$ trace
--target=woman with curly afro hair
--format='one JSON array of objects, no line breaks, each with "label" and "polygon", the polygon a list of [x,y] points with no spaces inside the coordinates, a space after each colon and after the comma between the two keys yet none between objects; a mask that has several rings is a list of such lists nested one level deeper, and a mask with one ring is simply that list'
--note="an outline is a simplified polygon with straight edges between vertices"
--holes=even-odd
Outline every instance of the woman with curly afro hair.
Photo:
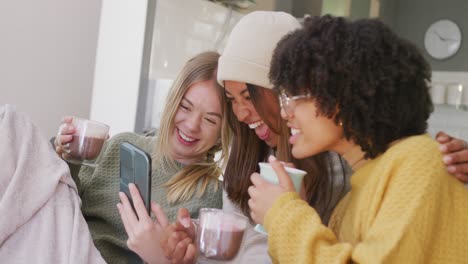
[{"label": "woman with curly afro hair", "polygon": [[293,145],[292,153],[295,158],[301,159],[327,151],[338,152],[353,169],[350,192],[343,198],[334,210],[328,226],[323,225],[315,209],[300,199],[279,161],[271,157],[270,162],[277,172],[280,185],[269,184],[256,174],[251,175],[254,186],[249,188],[251,216],[256,222],[264,225],[268,232],[269,253],[275,263],[461,263],[467,260],[468,224],[468,191],[455,178],[449,177],[436,141],[426,134],[427,120],[433,108],[428,87],[431,76],[430,67],[414,45],[399,37],[379,20],[367,19],[351,22],[343,18],[326,16],[306,19],[304,27],[285,36],[278,44],[271,63],[270,79],[280,94],[281,112],[292,132],[289,142]]}]

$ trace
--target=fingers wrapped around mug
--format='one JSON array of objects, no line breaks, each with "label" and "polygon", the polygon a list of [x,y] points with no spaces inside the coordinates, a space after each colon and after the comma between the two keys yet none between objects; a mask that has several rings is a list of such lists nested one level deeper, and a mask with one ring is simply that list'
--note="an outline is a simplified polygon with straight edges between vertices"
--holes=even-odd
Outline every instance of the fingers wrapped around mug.
[{"label": "fingers wrapped around mug", "polygon": [[72,123],[73,121],[73,117],[69,116],[62,118],[62,122],[61,125],[60,125],[54,142],[56,153],[66,158],[67,154],[64,150],[63,145],[71,142],[73,138],[73,134],[77,131],[76,130]]},{"label": "fingers wrapped around mug", "polygon": [[197,252],[195,242],[195,227],[192,221],[191,222],[189,211],[185,208],[179,208],[178,214],[176,222],[165,227],[162,238],[160,243],[164,253],[165,257],[171,261],[171,263],[196,263]]},{"label": "fingers wrapped around mug", "polygon": [[253,173],[251,176],[251,180],[253,184],[248,190],[250,197],[248,203],[251,210],[251,218],[258,224],[262,224],[267,211],[271,208],[274,203],[283,193],[295,191],[294,185],[283,164],[273,156],[270,156],[268,161],[276,175],[278,184],[274,184],[267,181],[258,173]]}]

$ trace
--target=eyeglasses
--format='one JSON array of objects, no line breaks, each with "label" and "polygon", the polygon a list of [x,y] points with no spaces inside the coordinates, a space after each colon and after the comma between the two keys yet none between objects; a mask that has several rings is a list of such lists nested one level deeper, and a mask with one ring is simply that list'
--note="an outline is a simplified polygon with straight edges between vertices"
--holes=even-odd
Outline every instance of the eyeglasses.
[{"label": "eyeglasses", "polygon": [[291,116],[297,104],[298,103],[295,103],[296,100],[312,98],[310,94],[292,96],[288,96],[286,92],[282,90],[279,95],[279,100],[281,108],[282,108],[287,116]]}]

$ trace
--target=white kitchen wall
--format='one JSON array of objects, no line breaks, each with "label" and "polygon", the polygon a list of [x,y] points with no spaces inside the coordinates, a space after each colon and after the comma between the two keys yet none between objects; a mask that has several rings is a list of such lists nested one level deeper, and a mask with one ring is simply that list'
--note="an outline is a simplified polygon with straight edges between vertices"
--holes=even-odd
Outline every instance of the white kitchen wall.
[{"label": "white kitchen wall", "polygon": [[[125,131],[135,131],[137,119],[137,114],[145,114],[145,128],[150,127],[159,122],[159,118],[166,95],[172,81],[178,73],[186,60],[197,53],[208,50],[217,50],[222,48],[226,35],[241,16],[238,12],[232,12],[231,19],[225,20],[229,13],[228,9],[218,4],[203,0],[156,0],[155,18],[151,54],[151,60],[149,64],[149,76],[141,76],[144,52],[145,34],[148,9],[148,0],[131,1],[121,0],[103,0],[93,93],[93,97],[91,109],[91,118],[110,125],[112,134]],[[149,84],[146,105],[146,110],[142,113],[138,113],[138,99],[141,85]]]},{"label": "white kitchen wall", "polygon": [[126,131],[134,131],[136,117],[142,60],[148,0],[129,1],[125,0],[102,0],[102,7],[98,45],[97,50],[91,109],[91,119],[99,121],[110,125],[110,134]]},{"label": "white kitchen wall", "polygon": [[149,77],[149,89],[147,107],[145,128],[158,128],[165,100],[172,83],[180,71],[186,61],[196,54],[207,50],[222,52],[229,34],[234,26],[243,15],[236,11],[231,11],[221,5],[211,2],[203,0],[159,0],[157,3],[156,12]]},{"label": "white kitchen wall", "polygon": [[68,114],[85,117],[89,117],[94,68],[101,0],[82,0],[78,1],[62,0],[26,0],[24,1],[0,1],[0,104],[12,104],[28,114],[31,118],[47,136],[52,136],[57,132],[57,128],[62,117]]},{"label": "white kitchen wall", "polygon": [[[444,131],[448,133],[452,136],[468,140],[468,72],[432,71],[432,85],[431,92],[435,106],[434,112],[431,115],[428,122],[429,125],[428,132],[434,135],[439,131]],[[458,94],[454,89],[458,90],[461,89]]]}]

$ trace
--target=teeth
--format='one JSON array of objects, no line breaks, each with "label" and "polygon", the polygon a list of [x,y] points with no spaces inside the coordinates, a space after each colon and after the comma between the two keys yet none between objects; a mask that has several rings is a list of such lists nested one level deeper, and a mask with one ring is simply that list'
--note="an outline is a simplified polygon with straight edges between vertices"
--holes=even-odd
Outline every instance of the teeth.
[{"label": "teeth", "polygon": [[254,129],[258,127],[264,123],[263,121],[257,121],[259,122],[255,122],[248,125],[250,129]]},{"label": "teeth", "polygon": [[194,139],[189,137],[184,134],[179,130],[178,129],[179,134],[184,140],[188,142],[192,142],[196,140]]},{"label": "teeth", "polygon": [[295,135],[301,132],[300,131],[299,129],[291,128],[291,135]]}]

